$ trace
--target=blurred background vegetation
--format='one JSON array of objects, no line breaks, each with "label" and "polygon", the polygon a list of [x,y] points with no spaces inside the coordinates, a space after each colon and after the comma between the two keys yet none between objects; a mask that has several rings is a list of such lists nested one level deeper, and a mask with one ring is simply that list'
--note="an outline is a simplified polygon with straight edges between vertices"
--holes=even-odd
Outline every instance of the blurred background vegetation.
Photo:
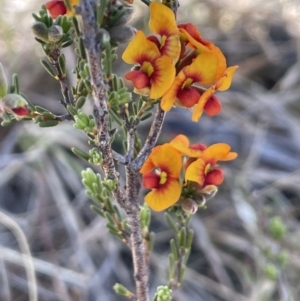
[{"label": "blurred background vegetation", "polygon": [[[199,301],[285,301],[300,300],[300,68],[299,62],[300,30],[300,6],[298,0],[182,0],[178,15],[178,23],[194,22],[205,39],[211,40],[223,50],[230,65],[239,64],[232,87],[219,95],[223,106],[221,114],[213,118],[203,117],[199,123],[191,123],[189,110],[174,109],[168,114],[160,141],[164,142],[180,132],[188,135],[192,141],[205,143],[228,142],[240,155],[234,162],[225,164],[226,180],[216,197],[209,201],[205,210],[200,210],[192,220],[195,237],[184,283],[174,296],[174,301],[194,300]],[[30,122],[20,122],[0,129],[0,210],[14,220],[24,231],[32,252],[38,283],[39,301],[112,301],[123,300],[112,292],[113,283],[119,282],[132,289],[131,255],[126,247],[108,233],[103,220],[90,209],[91,202],[85,194],[80,173],[87,165],[71,153],[70,148],[74,145],[87,151],[86,138],[66,122],[57,127],[43,129]],[[0,59],[9,77],[18,72],[21,89],[34,104],[39,104],[57,113],[63,113],[59,85],[45,71],[39,62],[43,55],[40,45],[35,42],[30,29],[33,19],[30,13],[38,11],[42,1],[0,0]],[[23,264],[22,250],[14,233],[7,225],[0,225],[0,300],[28,301],[27,280]],[[157,232],[154,250],[151,260],[151,295],[159,284],[167,284],[167,256],[172,233],[164,220],[163,213],[154,213],[151,229]],[[131,23],[134,27],[146,29],[148,12],[145,4],[135,0],[135,10]],[[65,51],[71,71],[76,61],[70,48]],[[123,74],[129,67],[120,61],[115,64],[116,72]],[[143,137],[147,134],[149,123],[145,123],[141,130]]]}]

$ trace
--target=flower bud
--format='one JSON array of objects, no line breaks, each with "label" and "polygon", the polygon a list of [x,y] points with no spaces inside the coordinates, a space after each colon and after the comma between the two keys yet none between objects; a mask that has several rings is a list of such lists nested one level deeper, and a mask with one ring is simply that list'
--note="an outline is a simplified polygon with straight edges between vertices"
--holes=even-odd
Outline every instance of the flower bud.
[{"label": "flower bud", "polygon": [[95,165],[100,165],[102,163],[103,159],[102,154],[98,149],[99,148],[94,148],[89,151],[89,153],[90,159],[88,161]]},{"label": "flower bud", "polygon": [[29,112],[28,104],[25,98],[18,94],[6,94],[2,100],[2,101],[3,107],[5,111],[11,114],[18,115],[16,116],[22,117],[27,116]]},{"label": "flower bud", "polygon": [[50,41],[54,43],[56,43],[60,41],[63,36],[63,31],[62,27],[57,25],[54,25],[49,28],[48,36],[49,40]]},{"label": "flower bud", "polygon": [[31,28],[33,33],[35,36],[37,38],[45,42],[48,42],[48,29],[46,25],[44,23],[40,22],[35,22],[32,26]]},{"label": "flower bud", "polygon": [[96,37],[96,41],[101,44],[105,44],[110,42],[111,38],[109,32],[106,30],[102,28],[100,28],[97,33]]},{"label": "flower bud", "polygon": [[7,80],[4,72],[4,69],[1,63],[0,64],[0,99],[4,97],[6,95],[8,88]]},{"label": "flower bud", "polygon": [[171,301],[172,297],[172,290],[166,286],[158,286],[157,289],[157,291],[155,295],[155,301]]},{"label": "flower bud", "polygon": [[188,199],[184,199],[181,203],[181,206],[182,210],[186,212],[188,214],[194,214],[196,213],[198,209],[198,205],[193,199],[189,198],[186,198]]},{"label": "flower bud", "polygon": [[124,25],[120,26],[117,26],[110,29],[109,30],[110,38],[112,42],[119,43],[127,43],[133,39],[135,35],[136,31],[133,27]]},{"label": "flower bud", "polygon": [[218,190],[217,186],[213,185],[207,185],[204,187],[199,191],[200,193],[205,195],[206,200],[208,200],[214,197],[216,194]]}]

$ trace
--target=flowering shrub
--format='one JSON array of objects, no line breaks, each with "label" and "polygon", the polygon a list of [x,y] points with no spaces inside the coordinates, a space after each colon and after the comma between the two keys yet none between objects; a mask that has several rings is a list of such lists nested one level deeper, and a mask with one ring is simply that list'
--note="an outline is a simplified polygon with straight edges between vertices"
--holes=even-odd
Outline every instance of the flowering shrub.
[{"label": "flowering shrub", "polygon": [[[161,211],[169,209],[165,216],[170,226],[175,232],[175,239],[170,241],[171,251],[169,258],[170,277],[168,286],[159,286],[153,300],[171,300],[173,291],[180,285],[192,243],[193,231],[189,227],[190,218],[209,198],[213,197],[224,180],[224,173],[218,162],[236,159],[237,154],[230,151],[230,146],[224,143],[218,143],[208,146],[200,143],[191,145],[185,135],[178,135],[168,143],[156,146],[166,113],[174,106],[191,109],[193,121],[198,121],[204,111],[209,117],[220,113],[221,103],[214,93],[229,89],[237,66],[227,67],[226,60],[220,49],[211,42],[203,39],[196,27],[190,23],[177,25],[175,16],[178,5],[177,0],[157,2],[142,1],[149,6],[150,15],[149,28],[152,34],[148,36],[126,24],[132,13],[132,1],[105,0],[47,1],[38,14],[32,14],[35,20],[32,30],[36,40],[41,46],[47,58],[41,62],[46,71],[59,83],[62,93],[61,103],[66,111],[64,115],[59,116],[42,107],[35,105],[20,92],[17,77],[13,77],[12,86],[8,87],[3,68],[0,68],[0,113],[3,119],[2,126],[16,120],[31,120],[43,127],[55,126],[63,122],[72,122],[75,128],[85,133],[91,147],[89,153],[73,147],[74,153],[103,171],[104,179],[90,168],[82,172],[83,182],[90,198],[95,201],[94,210],[107,220],[107,229],[130,247],[133,255],[136,290],[135,295],[120,284],[114,287],[117,293],[139,301],[148,301],[148,263],[146,258],[151,250],[154,234],[149,231],[152,210]],[[113,63],[116,58],[116,49],[119,44],[129,42],[122,56],[123,61],[134,66],[125,74],[125,78],[133,84],[133,92],[139,96],[135,101],[120,77],[113,73]],[[77,62],[74,68],[77,83],[73,86],[67,82],[67,58],[61,50],[74,44]],[[155,106],[156,112],[148,135],[143,144],[137,133],[137,128],[142,121],[150,117]],[[124,151],[120,153],[113,149],[112,144],[117,129],[126,141]],[[126,188],[121,184],[116,164],[126,166]],[[144,205],[139,203],[138,190],[140,177],[146,192]],[[93,112],[89,115],[82,110],[89,95],[93,100]],[[126,217],[121,214],[119,207],[125,211]],[[120,207],[112,205],[116,200]],[[175,224],[177,218],[181,223]]]}]

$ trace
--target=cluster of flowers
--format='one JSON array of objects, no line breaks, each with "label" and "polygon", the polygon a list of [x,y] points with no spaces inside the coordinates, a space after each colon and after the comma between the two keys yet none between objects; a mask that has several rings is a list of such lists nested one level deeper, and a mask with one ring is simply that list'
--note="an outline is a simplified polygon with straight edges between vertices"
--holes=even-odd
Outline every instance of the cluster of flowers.
[{"label": "cluster of flowers", "polygon": [[[230,87],[233,75],[238,66],[227,67],[225,58],[220,49],[211,42],[203,39],[195,26],[191,23],[183,24],[177,26],[174,14],[171,9],[160,3],[154,1],[150,6],[150,15],[149,28],[155,35],[146,36],[142,31],[138,31],[124,52],[122,58],[127,64],[135,64],[134,68],[125,74],[125,78],[132,81],[135,93],[147,96],[151,99],[161,99],[160,106],[165,111],[169,111],[173,105],[192,109],[192,121],[198,121],[204,110],[210,117],[219,114],[222,105],[213,92],[226,90]],[[222,183],[224,178],[223,171],[217,167],[217,161],[234,160],[238,154],[230,152],[230,148],[227,144],[221,143],[215,144],[208,147],[202,144],[190,145],[186,136],[179,135],[169,143],[155,147],[140,171],[143,177],[143,186],[151,191],[145,197],[145,201],[153,210],[160,211],[170,207],[179,201],[182,202],[190,196],[194,197],[200,193],[217,192],[217,186]]]},{"label": "cluster of flowers", "polygon": [[[151,97],[150,99],[161,99],[160,106],[165,111],[169,111],[173,105],[189,108],[193,111],[192,118],[193,121],[198,121],[204,110],[209,116],[213,116],[219,113],[221,109],[221,103],[214,94],[215,91],[222,91],[226,90],[230,87],[233,75],[238,66],[234,66],[227,68],[226,60],[220,49],[211,42],[203,39],[195,26],[190,23],[177,25],[174,14],[171,9],[162,4],[157,2],[150,3],[150,15],[149,28],[155,35],[146,36],[142,31],[138,31],[135,37],[129,44],[122,56],[123,60],[129,64],[135,64],[133,69],[125,74],[125,78],[133,82],[135,93]],[[202,86],[208,86],[207,90]]]},{"label": "cluster of flowers", "polygon": [[[170,207],[175,204],[178,200],[183,199],[189,196],[189,192],[196,193],[206,193],[217,190],[216,186],[221,184],[224,179],[223,171],[218,166],[218,161],[227,161],[235,159],[238,155],[234,152],[230,152],[230,146],[224,143],[220,143],[214,144],[208,147],[202,143],[190,145],[187,137],[183,135],[177,135],[171,142],[155,147],[139,172],[143,175],[143,186],[151,191],[145,197],[146,203],[154,210],[161,211]],[[186,187],[185,192],[181,187]]]},{"label": "cluster of flowers", "polygon": [[[177,25],[174,14],[171,9],[158,2],[153,2],[149,5],[150,9],[149,29],[156,35],[145,36],[142,31],[137,31],[134,39],[129,43],[122,56],[126,63],[135,65],[132,70],[125,74],[126,79],[132,81],[136,93],[146,96],[153,100],[161,99],[160,106],[165,111],[169,111],[173,105],[192,109],[192,121],[198,121],[204,110],[210,117],[218,114],[221,109],[221,104],[218,98],[213,94],[217,91],[225,91],[230,87],[233,75],[238,66],[227,67],[226,60],[220,49],[211,42],[203,39],[195,26],[190,23]],[[178,135],[171,142],[155,147],[141,169],[143,187],[151,190],[145,197],[145,201],[153,210],[160,211],[167,209],[177,203],[200,194],[207,194],[217,191],[217,187],[224,181],[224,173],[218,166],[218,161],[226,161],[235,159],[238,155],[234,152],[230,152],[230,146],[224,143],[214,144],[208,147],[202,143],[190,145],[187,137],[183,135]],[[63,1],[48,1],[46,6],[53,19],[62,14],[72,15],[75,11],[68,11]],[[79,4],[79,0],[71,0],[72,6]],[[128,0],[125,2],[132,3]]]}]

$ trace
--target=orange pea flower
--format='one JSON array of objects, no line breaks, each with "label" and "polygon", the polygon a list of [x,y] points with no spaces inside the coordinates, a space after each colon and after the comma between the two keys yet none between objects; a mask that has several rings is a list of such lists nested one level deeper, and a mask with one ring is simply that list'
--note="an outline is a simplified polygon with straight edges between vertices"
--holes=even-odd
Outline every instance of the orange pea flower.
[{"label": "orange pea flower", "polygon": [[124,52],[122,57],[125,62],[129,64],[138,64],[135,68],[125,74],[125,78],[133,82],[135,92],[142,95],[148,96],[152,99],[160,98],[170,87],[175,77],[176,71],[174,65],[178,60],[180,53],[180,43],[179,30],[177,27],[174,13],[167,7],[161,3],[154,2],[149,5],[150,9],[150,16],[149,27],[152,32],[160,36],[160,40],[154,35],[147,37],[140,31],[137,32],[134,40],[130,42],[128,46]]},{"label": "orange pea flower", "polygon": [[201,53],[208,51],[214,53],[217,57],[217,71],[215,75],[215,83],[205,92],[201,94],[201,97],[197,103],[193,111],[192,120],[197,122],[201,116],[204,110],[208,115],[213,116],[219,113],[221,109],[221,104],[219,100],[213,95],[215,91],[224,91],[230,88],[233,76],[238,66],[234,66],[227,68],[226,60],[223,54],[220,49],[211,42],[203,39],[200,34],[196,27],[190,23],[179,25],[179,29],[182,34],[181,37],[182,41],[189,47],[196,50],[196,54]]},{"label": "orange pea flower", "polygon": [[214,53],[217,57],[217,71],[215,75],[215,80],[219,79],[223,73],[226,69],[226,60],[221,50],[211,42],[202,38],[199,32],[195,26],[191,23],[186,23],[188,24],[181,24],[177,26],[182,34],[181,37],[181,42],[182,40],[185,44],[191,48],[196,50],[194,55],[200,54],[204,52],[210,52]]},{"label": "orange pea flower", "polygon": [[175,68],[173,64],[172,59],[165,55],[161,55],[160,51],[155,43],[147,39],[142,31],[137,31],[135,38],[129,44],[122,56],[122,59],[129,64],[138,64],[139,66],[137,70],[130,71],[125,74],[125,78],[132,81],[135,88],[134,91],[139,94],[148,96],[149,95],[151,99],[155,99],[159,98],[170,88],[175,76]]},{"label": "orange pea flower", "polygon": [[204,111],[211,116],[218,114],[221,109],[221,104],[217,97],[213,95],[217,91],[224,91],[230,88],[233,76],[238,66],[233,66],[226,69],[220,78],[216,81],[214,85],[213,85],[202,94],[198,102],[193,111],[192,120],[194,121],[198,121]]},{"label": "orange pea flower", "polygon": [[156,211],[161,211],[166,209],[175,204],[179,200],[181,193],[181,187],[178,180],[182,166],[181,155],[173,147],[168,144],[166,144],[155,147],[139,172],[143,175],[143,180],[142,182],[144,187],[151,190],[145,197],[145,201],[149,206],[151,208]]},{"label": "orange pea flower", "polygon": [[[227,69],[226,60],[220,49],[211,42],[203,39],[195,26],[190,23],[178,25],[181,35],[181,60],[177,67],[178,73],[171,87],[162,98],[161,107],[164,111],[168,111],[174,105],[191,108],[193,112],[192,117],[192,121],[198,121],[204,111],[210,116],[215,116],[221,111],[221,104],[219,100],[214,94],[215,91],[225,91],[230,87],[233,75],[238,66],[228,67]],[[210,87],[206,90],[198,85],[210,85]],[[185,48],[187,46],[193,50],[186,54]]]},{"label": "orange pea flower", "polygon": [[208,185],[219,185],[224,181],[224,176],[223,171],[219,168],[214,168],[219,165],[216,163],[219,161],[226,161],[235,159],[238,155],[234,152],[230,152],[230,146],[224,143],[218,143],[212,145],[208,147],[204,150],[199,158],[189,164],[186,169],[185,176],[185,180],[195,182],[202,188]]},{"label": "orange pea flower", "polygon": [[69,17],[75,14],[74,6],[79,5],[80,0],[69,0],[72,7],[72,9],[70,10],[68,10],[64,2],[65,1],[55,0],[53,1],[49,1],[45,3],[45,5],[50,14],[53,19],[55,19],[60,15],[66,15]]},{"label": "orange pea flower", "polygon": [[161,108],[165,111],[169,111],[174,104],[185,107],[190,108],[197,104],[201,96],[201,92],[197,86],[193,85],[194,83],[205,85],[209,85],[213,84],[215,79],[218,65],[218,57],[214,53],[208,52],[204,52],[196,57],[196,59],[189,65],[183,68],[178,74],[169,90],[163,95],[161,103]]}]

